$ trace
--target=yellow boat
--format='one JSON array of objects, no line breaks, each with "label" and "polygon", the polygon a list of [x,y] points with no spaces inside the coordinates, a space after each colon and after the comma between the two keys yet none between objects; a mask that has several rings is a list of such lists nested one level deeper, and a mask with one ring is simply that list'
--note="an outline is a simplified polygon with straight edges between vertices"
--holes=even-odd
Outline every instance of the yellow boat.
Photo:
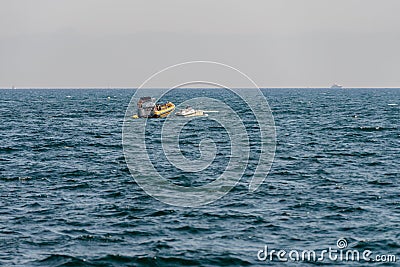
[{"label": "yellow boat", "polygon": [[164,104],[159,104],[155,105],[155,106],[152,112],[152,117],[160,118],[161,117],[165,117],[175,109],[175,105],[173,103],[169,102],[168,102]]}]

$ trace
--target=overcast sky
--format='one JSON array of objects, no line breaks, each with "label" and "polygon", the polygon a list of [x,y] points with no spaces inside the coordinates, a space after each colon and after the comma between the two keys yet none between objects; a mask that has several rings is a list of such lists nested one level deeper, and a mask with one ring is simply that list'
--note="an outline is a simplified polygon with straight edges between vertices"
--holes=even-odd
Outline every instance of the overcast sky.
[{"label": "overcast sky", "polygon": [[350,87],[400,87],[400,0],[167,0],[154,1],[150,0],[0,0],[0,87],[127,87],[137,87],[152,74],[170,65],[193,60],[210,60],[232,65],[247,74],[261,87],[326,87],[335,82]]}]

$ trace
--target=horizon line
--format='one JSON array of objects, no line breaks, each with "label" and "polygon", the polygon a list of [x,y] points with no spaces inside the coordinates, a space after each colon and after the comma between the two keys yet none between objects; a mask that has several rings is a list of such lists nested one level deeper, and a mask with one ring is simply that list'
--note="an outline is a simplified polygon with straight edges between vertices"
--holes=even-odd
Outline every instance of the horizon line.
[{"label": "horizon line", "polygon": [[[309,86],[305,87],[301,86],[290,86],[274,87],[268,86],[264,87],[262,86],[257,87],[230,87],[228,88],[235,89],[292,89],[400,89],[400,86],[396,87],[391,86],[389,87],[380,87],[382,86],[374,87],[344,87],[340,88],[322,87],[318,86],[314,87]],[[70,87],[66,86],[56,87],[28,87],[22,86],[24,87],[0,87],[0,90],[13,90],[36,89],[93,89],[102,89],[106,90],[121,89],[132,89],[130,90],[138,89],[138,87],[109,87],[111,86],[103,87]],[[217,89],[221,87],[183,87],[181,88],[174,88],[177,89]],[[151,87],[147,88],[140,88],[145,90],[150,89],[166,89],[166,87]]]}]

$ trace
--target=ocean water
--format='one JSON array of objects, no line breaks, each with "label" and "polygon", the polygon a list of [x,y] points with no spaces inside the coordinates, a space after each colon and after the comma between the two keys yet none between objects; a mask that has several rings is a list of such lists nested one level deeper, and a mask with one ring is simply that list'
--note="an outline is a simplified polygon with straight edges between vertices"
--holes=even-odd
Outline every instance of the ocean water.
[{"label": "ocean water", "polygon": [[[365,266],[366,262],[329,260],[319,261],[279,262],[276,256],[261,262],[256,255],[267,246],[269,250],[322,250],[331,247],[337,249],[337,240],[346,239],[348,249],[363,251],[370,250],[373,255],[396,255],[397,263],[375,263],[371,265],[398,266],[400,258],[400,89],[280,89],[262,89],[268,101],[275,120],[277,145],[274,162],[265,182],[251,194],[245,178],[226,195],[213,203],[195,208],[178,207],[165,204],[146,194],[133,179],[126,164],[122,144],[122,128],[125,112],[134,91],[129,89],[100,90],[58,89],[46,89],[0,90],[0,265],[9,266],[266,266],[290,266],[329,265]],[[216,140],[220,146],[210,174],[218,172],[229,154],[226,131],[205,117],[197,121],[209,127],[200,127],[194,120],[181,135],[181,146],[186,157],[199,158],[199,149],[193,149],[199,141],[190,129]],[[161,164],[159,171],[171,176],[175,183],[184,186],[195,186],[210,182],[201,175],[194,179],[185,178],[173,167]],[[186,95],[196,94],[201,89],[187,89]],[[223,90],[218,93],[229,100]],[[151,125],[162,121],[152,120]]]}]

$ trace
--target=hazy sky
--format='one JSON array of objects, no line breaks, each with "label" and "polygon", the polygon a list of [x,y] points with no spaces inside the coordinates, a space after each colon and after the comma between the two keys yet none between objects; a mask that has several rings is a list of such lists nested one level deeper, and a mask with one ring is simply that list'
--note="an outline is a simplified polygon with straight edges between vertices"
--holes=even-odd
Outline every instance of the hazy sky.
[{"label": "hazy sky", "polygon": [[329,86],[335,82],[351,87],[400,87],[400,0],[394,0],[169,0],[158,1],[146,0],[0,0],[0,87],[109,87],[137,87],[150,75],[167,66],[186,61],[197,60],[211,60],[231,65],[243,71],[262,87],[300,87]]}]

